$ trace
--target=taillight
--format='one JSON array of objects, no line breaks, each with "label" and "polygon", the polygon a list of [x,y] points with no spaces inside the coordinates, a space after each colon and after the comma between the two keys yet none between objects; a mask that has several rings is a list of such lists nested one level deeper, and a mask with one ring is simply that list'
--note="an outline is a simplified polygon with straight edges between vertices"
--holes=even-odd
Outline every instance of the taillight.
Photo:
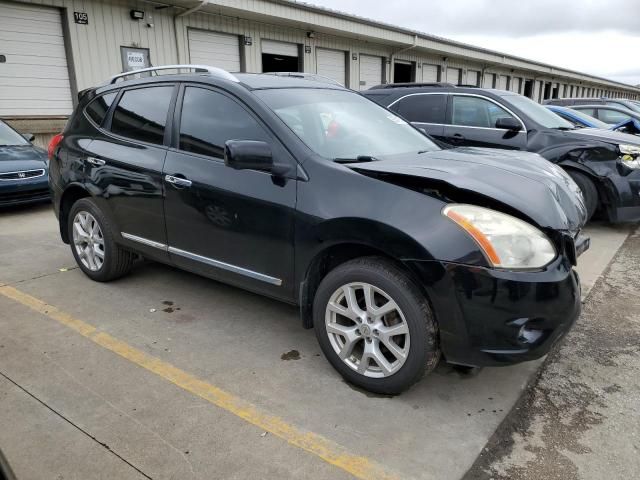
[{"label": "taillight", "polygon": [[59,134],[55,135],[51,140],[48,147],[48,156],[49,160],[52,160],[56,149],[60,143],[63,139],[63,134]]}]

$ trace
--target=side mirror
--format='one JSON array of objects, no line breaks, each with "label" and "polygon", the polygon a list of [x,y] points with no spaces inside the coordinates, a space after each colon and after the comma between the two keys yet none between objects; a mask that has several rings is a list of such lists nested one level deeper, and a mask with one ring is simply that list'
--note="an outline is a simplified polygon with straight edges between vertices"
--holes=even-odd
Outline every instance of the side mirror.
[{"label": "side mirror", "polygon": [[31,133],[26,133],[22,135],[28,142],[33,142],[33,141],[35,138],[35,136]]},{"label": "side mirror", "polygon": [[521,123],[516,119],[512,117],[502,117],[497,119],[495,124],[495,128],[507,130],[512,131],[518,131],[522,129]]},{"label": "side mirror", "polygon": [[271,148],[268,143],[260,141],[238,140],[230,140],[225,143],[224,160],[226,165],[234,169],[239,170],[247,169],[272,172],[274,166]]}]

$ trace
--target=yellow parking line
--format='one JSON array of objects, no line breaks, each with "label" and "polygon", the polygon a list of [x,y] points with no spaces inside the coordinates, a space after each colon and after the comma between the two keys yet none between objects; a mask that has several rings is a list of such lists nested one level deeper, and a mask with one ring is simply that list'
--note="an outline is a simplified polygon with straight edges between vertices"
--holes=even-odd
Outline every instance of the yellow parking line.
[{"label": "yellow parking line", "polygon": [[299,429],[280,418],[262,411],[255,406],[170,364],[143,352],[81,320],[77,319],[55,307],[10,286],[0,286],[0,294],[21,304],[60,323],[108,350],[153,373],[169,381],[175,385],[237,416],[261,429],[269,432],[343,470],[360,479],[381,479],[390,480],[400,478],[366,457],[351,454],[342,446],[320,435]]}]

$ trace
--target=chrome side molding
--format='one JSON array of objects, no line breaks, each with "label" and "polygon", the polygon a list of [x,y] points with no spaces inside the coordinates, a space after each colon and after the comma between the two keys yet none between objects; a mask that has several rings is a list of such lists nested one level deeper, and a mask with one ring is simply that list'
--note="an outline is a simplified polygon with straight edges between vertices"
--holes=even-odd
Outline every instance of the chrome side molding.
[{"label": "chrome side molding", "polygon": [[121,232],[121,236],[126,239],[148,246],[162,250],[172,254],[177,255],[221,269],[245,276],[277,286],[282,286],[282,280],[277,278],[224,262],[190,252],[166,245],[162,243],[134,235],[125,232]]},{"label": "chrome side molding", "polygon": [[278,286],[282,286],[282,280],[277,278],[273,277],[247,269],[206,257],[186,251],[173,247],[168,248],[169,253],[177,255],[218,268],[242,275],[274,285]]}]

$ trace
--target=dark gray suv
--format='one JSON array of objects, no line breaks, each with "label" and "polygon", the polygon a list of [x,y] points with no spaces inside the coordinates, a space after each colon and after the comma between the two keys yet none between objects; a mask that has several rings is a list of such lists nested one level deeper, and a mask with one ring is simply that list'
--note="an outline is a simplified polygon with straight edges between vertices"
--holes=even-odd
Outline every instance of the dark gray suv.
[{"label": "dark gray suv", "polygon": [[455,146],[487,147],[535,152],[566,170],[580,187],[584,196],[589,218],[597,211],[613,222],[640,221],[640,139],[636,136],[607,130],[589,129],[576,129],[573,125],[549,110],[526,97],[507,91],[469,87],[459,87],[448,84],[413,85],[409,84],[390,84],[372,88],[362,94],[387,107],[441,142]]}]

